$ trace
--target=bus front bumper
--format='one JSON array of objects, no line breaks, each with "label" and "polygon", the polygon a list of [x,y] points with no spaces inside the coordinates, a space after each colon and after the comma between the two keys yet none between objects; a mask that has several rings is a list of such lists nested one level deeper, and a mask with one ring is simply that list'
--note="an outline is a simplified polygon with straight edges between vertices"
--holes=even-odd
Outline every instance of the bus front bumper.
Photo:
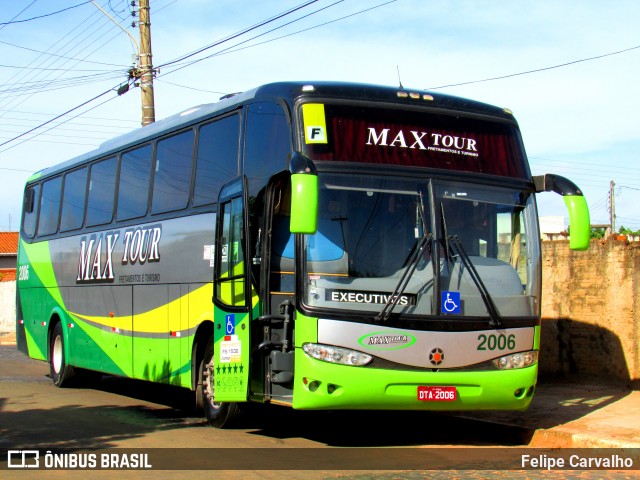
[{"label": "bus front bumper", "polygon": [[466,411],[473,410],[526,410],[531,402],[535,388],[538,368],[537,364],[526,368],[509,370],[455,371],[436,371],[395,370],[339,365],[310,358],[300,349],[296,349],[295,367],[296,371],[293,400],[293,408],[309,410],[333,409],[400,410]]}]

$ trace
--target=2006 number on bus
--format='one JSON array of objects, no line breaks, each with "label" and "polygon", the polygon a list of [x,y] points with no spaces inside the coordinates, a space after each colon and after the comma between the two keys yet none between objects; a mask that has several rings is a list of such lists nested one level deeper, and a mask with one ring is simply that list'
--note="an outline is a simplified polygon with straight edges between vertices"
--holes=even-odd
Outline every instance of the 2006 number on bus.
[{"label": "2006 number on bus", "polygon": [[479,343],[476,350],[488,350],[492,351],[497,350],[511,350],[515,349],[516,343],[516,338],[515,334],[506,335],[504,334],[496,335],[492,334],[488,335],[482,334],[478,336]]}]

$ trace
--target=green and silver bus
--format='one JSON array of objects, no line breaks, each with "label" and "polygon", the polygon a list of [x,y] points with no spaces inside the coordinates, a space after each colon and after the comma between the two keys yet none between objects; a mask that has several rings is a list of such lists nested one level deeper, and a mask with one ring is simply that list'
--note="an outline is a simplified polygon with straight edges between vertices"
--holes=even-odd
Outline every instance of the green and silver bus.
[{"label": "green and silver bus", "polygon": [[212,426],[231,426],[245,402],[286,405],[295,409],[460,410],[527,408],[535,391],[540,343],[541,250],[535,193],[552,190],[564,197],[571,223],[571,249],[589,247],[589,215],[583,195],[572,182],[555,174],[532,178],[516,121],[510,111],[469,100],[424,91],[341,83],[274,83],[191,109],[113,140],[91,152],[31,176],[25,188],[18,261],[17,347],[32,358],[48,361],[53,384],[62,388],[84,369],[191,389]]}]

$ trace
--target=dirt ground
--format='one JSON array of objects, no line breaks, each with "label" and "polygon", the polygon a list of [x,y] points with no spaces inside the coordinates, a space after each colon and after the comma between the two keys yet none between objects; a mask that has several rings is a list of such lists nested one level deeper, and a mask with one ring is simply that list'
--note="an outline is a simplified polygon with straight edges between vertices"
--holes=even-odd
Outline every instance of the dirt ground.
[{"label": "dirt ground", "polygon": [[15,332],[0,332],[0,345],[14,345],[16,342],[16,337]]}]

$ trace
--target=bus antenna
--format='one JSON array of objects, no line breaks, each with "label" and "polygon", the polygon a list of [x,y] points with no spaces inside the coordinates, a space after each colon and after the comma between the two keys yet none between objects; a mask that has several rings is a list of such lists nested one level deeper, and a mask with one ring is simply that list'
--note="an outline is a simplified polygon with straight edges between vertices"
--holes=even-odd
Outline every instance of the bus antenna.
[{"label": "bus antenna", "polygon": [[398,64],[397,67],[397,72],[399,84],[399,88],[402,89],[404,89],[401,79],[399,68]]}]

